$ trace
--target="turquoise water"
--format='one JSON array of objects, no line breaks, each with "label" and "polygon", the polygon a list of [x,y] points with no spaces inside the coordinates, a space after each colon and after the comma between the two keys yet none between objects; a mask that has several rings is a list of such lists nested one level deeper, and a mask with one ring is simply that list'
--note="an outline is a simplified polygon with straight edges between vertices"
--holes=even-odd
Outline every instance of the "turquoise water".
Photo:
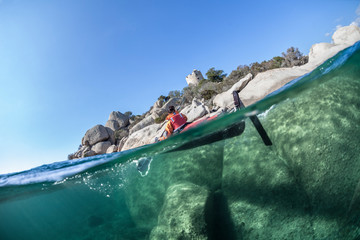
[{"label": "turquoise water", "polygon": [[[307,75],[295,80],[276,93],[249,107],[159,143],[124,152],[46,165],[20,173],[0,175],[0,239],[232,239],[360,239],[360,96],[360,42],[341,52]],[[248,117],[256,113],[272,141],[273,146],[265,146]]]}]

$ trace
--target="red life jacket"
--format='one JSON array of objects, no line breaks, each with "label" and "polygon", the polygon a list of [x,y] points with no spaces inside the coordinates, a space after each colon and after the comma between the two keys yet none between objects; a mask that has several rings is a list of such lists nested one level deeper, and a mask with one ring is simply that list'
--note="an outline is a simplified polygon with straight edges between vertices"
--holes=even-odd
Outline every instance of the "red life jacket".
[{"label": "red life jacket", "polygon": [[171,122],[173,126],[174,131],[176,131],[179,127],[183,126],[186,122],[186,120],[182,115],[181,113],[176,114],[175,112],[174,115],[169,119]]}]

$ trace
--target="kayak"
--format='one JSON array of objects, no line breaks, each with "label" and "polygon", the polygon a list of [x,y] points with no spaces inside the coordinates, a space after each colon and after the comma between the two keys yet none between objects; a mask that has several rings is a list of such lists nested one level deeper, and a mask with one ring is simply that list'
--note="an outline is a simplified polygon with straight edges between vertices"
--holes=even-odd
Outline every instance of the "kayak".
[{"label": "kayak", "polygon": [[[230,138],[241,135],[244,132],[245,128],[245,121],[243,120],[232,125],[225,129],[210,133],[207,135],[195,138],[191,141],[180,145],[168,151],[169,152],[171,152],[185,150],[213,143],[221,140]],[[188,124],[179,134],[183,133],[185,131],[195,127],[203,123],[205,123],[213,120],[217,118],[219,115],[215,115],[211,117],[206,117],[193,122]]]},{"label": "kayak", "polygon": [[215,119],[220,115],[216,115],[209,117],[201,118],[197,120],[187,124],[183,130],[181,132],[185,131],[189,129],[197,126],[202,123],[204,123]]},{"label": "kayak", "polygon": [[[190,142],[185,143],[169,151],[174,151],[183,150],[196,147],[203,145],[208,144],[225,139],[234,137],[242,134],[245,129],[245,120],[241,120],[224,130],[220,130],[201,137],[197,138]],[[256,115],[249,117],[259,134],[263,141],[266,146],[271,146],[272,143],[265,130]],[[195,121],[187,124],[180,132],[176,133],[177,134],[181,133],[195,127],[199,125],[216,119],[220,115],[216,115],[209,117],[205,117]],[[235,110],[239,110],[245,107],[239,97],[238,92],[234,91],[233,94]]]}]

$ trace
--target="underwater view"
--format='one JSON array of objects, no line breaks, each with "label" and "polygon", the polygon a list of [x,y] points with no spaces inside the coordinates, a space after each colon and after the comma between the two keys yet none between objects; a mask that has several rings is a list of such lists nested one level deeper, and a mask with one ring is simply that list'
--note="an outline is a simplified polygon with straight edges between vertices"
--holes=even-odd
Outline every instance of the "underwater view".
[{"label": "underwater view", "polygon": [[[0,175],[0,240],[23,239],[81,239],[85,240],[96,239],[360,239],[360,41],[329,59],[309,74],[294,80],[257,103],[194,128],[161,142],[126,151],[44,165],[27,171]],[[257,115],[273,145],[265,144],[250,118]]]}]

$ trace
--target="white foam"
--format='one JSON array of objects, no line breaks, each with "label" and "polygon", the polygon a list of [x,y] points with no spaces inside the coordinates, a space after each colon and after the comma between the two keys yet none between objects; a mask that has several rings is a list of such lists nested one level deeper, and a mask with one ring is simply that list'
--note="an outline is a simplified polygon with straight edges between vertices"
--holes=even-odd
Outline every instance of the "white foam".
[{"label": "white foam", "polygon": [[[46,182],[55,182],[63,180],[68,177],[72,176],[76,174],[84,171],[91,168],[110,161],[118,157],[118,154],[114,155],[109,156],[111,157],[105,156],[102,158],[95,158],[94,160],[88,159],[82,163],[79,163],[79,161],[75,161],[72,163],[77,165],[70,165],[67,167],[51,170],[51,167],[46,170],[41,171],[37,168],[27,171],[21,173],[5,175],[0,178],[0,187],[9,186],[22,185],[39,183]],[[53,165],[56,166],[56,163]]]}]

